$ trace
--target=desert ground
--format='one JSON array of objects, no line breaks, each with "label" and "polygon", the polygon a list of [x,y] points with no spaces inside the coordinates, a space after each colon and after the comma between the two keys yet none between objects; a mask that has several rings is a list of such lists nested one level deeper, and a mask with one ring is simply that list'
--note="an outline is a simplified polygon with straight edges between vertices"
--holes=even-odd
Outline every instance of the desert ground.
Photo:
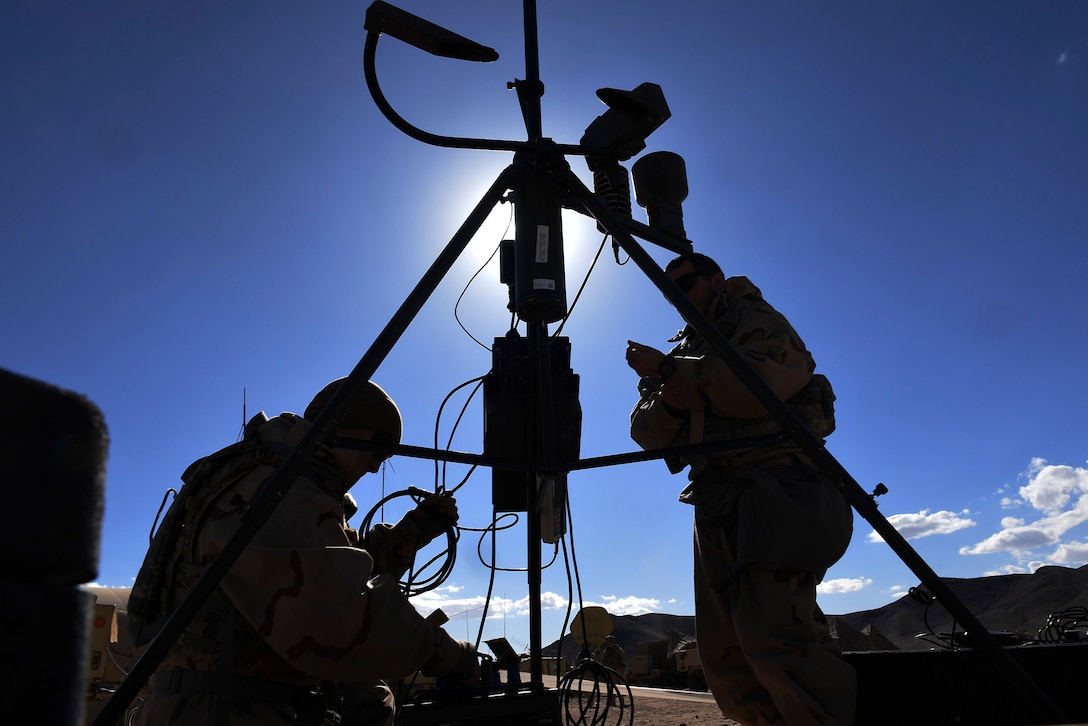
[{"label": "desert ground", "polygon": [[612,704],[605,712],[585,713],[585,721],[610,726],[741,726],[735,721],[724,718],[710,695],[706,693],[632,687],[630,701],[625,697],[621,704]]},{"label": "desert ground", "polygon": [[724,718],[712,699],[686,699],[654,697],[641,694],[646,689],[639,689],[634,698],[634,716],[631,722],[625,714],[623,721],[618,726],[625,724],[629,726],[739,726],[738,722]]}]

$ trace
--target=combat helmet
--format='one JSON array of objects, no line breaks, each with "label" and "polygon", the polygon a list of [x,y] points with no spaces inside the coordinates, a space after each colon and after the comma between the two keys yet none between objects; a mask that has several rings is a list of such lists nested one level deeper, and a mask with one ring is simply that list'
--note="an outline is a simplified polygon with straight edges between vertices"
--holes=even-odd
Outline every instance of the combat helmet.
[{"label": "combat helmet", "polygon": [[[346,428],[371,429],[379,434],[381,439],[396,443],[400,442],[402,434],[402,418],[396,405],[389,395],[377,384],[368,380],[357,392],[353,400],[337,421],[338,426]],[[329,383],[315,395],[304,411],[303,418],[312,422],[326,406],[347,378],[340,378]]]}]

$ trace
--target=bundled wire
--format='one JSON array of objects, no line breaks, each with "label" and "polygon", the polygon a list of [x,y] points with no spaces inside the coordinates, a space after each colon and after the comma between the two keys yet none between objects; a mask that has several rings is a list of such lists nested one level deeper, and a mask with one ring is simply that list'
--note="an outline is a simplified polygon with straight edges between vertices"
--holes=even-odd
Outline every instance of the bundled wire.
[{"label": "bundled wire", "polygon": [[938,600],[920,587],[913,587],[908,590],[908,594],[911,599],[925,606],[923,612],[923,619],[927,632],[918,634],[914,637],[920,640],[927,642],[943,650],[956,650],[955,625],[953,621],[952,633],[936,633],[929,622],[929,614],[930,608]]},{"label": "bundled wire", "polygon": [[[451,574],[455,564],[459,534],[456,524],[452,523],[445,530],[447,543],[445,549],[420,566],[413,565],[399,585],[408,598],[433,590],[442,585]],[[414,486],[385,496],[371,508],[362,521],[359,528],[361,536],[370,531],[374,515],[390,500],[405,496],[411,497],[417,505],[431,494]],[[423,573],[427,572],[438,561],[443,561],[434,573],[423,577]]]},{"label": "bundled wire", "polygon": [[[611,724],[633,726],[634,708],[630,687],[622,675],[592,658],[588,647],[589,641],[584,617],[581,621],[583,648],[576,663],[557,683],[562,710],[565,714],[564,724],[568,726],[593,726]],[[582,596],[577,561],[574,551],[574,523],[568,499],[566,507],[568,526],[567,538],[560,540],[568,573],[568,608],[562,630],[566,631],[574,598],[573,590],[577,586],[577,597],[581,608]],[[557,652],[558,657],[562,652],[563,636],[561,635]],[[570,541],[569,560],[566,542],[568,537]]]},{"label": "bundled wire", "polygon": [[620,673],[589,657],[580,659],[570,671],[560,679],[557,685],[562,709],[565,715],[564,723],[570,726],[617,724],[633,725],[634,712],[631,689]]},{"label": "bundled wire", "polygon": [[1056,643],[1069,642],[1075,639],[1074,633],[1088,624],[1088,609],[1083,606],[1074,606],[1049,614],[1044,626],[1039,630],[1038,637],[1039,641],[1049,643]]}]

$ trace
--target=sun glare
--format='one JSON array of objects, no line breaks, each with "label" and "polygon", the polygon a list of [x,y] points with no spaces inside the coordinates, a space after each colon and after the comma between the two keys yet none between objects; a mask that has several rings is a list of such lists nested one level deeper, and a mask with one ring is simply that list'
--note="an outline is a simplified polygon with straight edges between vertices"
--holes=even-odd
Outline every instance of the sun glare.
[{"label": "sun glare", "polygon": [[[407,223],[411,226],[411,237],[418,241],[412,248],[417,267],[429,265],[457,233],[502,171],[507,160],[500,155],[476,151],[463,154],[453,162],[449,158],[431,175],[422,176],[415,190],[418,200],[429,200],[425,208],[417,204]],[[496,201],[449,273],[442,296],[449,303],[456,305],[458,320],[473,332],[500,330],[509,323],[509,288],[501,282],[499,248],[502,240],[515,238],[514,209],[510,201]],[[600,252],[604,236],[590,217],[566,209],[563,214],[563,247],[567,310],[574,306],[580,289],[590,275],[583,298],[577,305],[582,309],[578,317],[594,319],[602,301],[611,299],[610,289],[619,284],[611,245],[606,242],[604,251]]]}]

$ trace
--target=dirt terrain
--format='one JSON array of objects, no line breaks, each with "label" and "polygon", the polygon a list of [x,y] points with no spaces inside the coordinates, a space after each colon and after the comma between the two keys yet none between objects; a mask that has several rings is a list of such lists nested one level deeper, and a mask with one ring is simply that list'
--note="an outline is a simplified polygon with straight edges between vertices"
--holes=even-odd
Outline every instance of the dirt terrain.
[{"label": "dirt terrain", "polygon": [[739,726],[738,722],[723,717],[716,704],[711,700],[678,700],[655,697],[649,697],[636,694],[634,700],[634,721],[629,721],[629,715],[623,714],[623,720],[615,726]]},{"label": "dirt terrain", "polygon": [[[702,693],[662,690],[648,688],[632,688],[632,700],[624,697],[622,706],[614,704],[601,711],[588,710],[581,714],[574,711],[568,712],[567,723],[592,723],[604,726],[740,726],[737,722],[723,717],[713,700],[707,693]],[[577,709],[577,704],[568,704],[568,709]],[[630,705],[633,700],[633,715]]]}]

